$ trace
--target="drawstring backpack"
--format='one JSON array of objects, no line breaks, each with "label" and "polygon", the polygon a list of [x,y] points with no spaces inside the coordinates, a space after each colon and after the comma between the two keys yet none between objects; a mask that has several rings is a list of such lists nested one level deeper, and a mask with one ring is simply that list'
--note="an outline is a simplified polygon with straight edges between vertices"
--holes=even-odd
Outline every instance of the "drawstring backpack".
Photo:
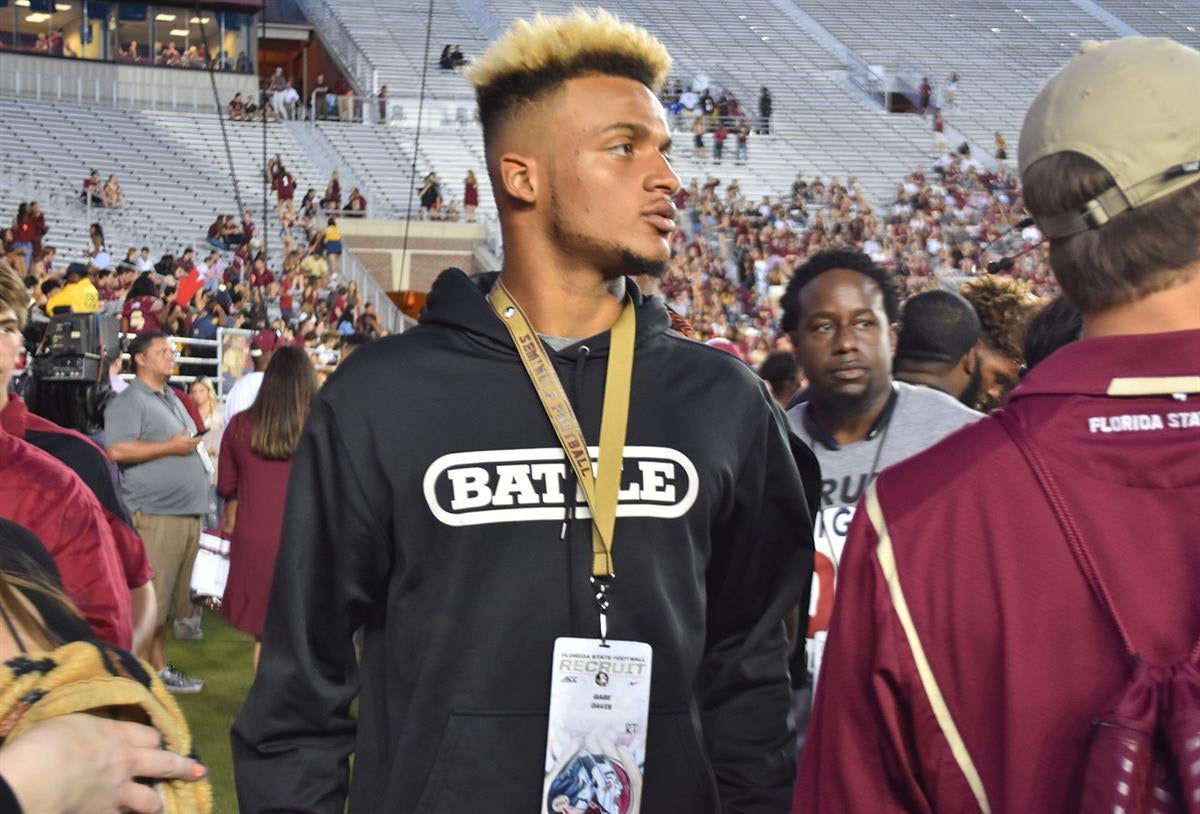
[{"label": "drawstring backpack", "polygon": [[1120,636],[1123,648],[1133,666],[1131,678],[1093,723],[1080,800],[1080,814],[1200,814],[1200,667],[1200,640],[1195,643],[1187,660],[1164,667],[1147,664],[1136,650],[1103,579],[1054,478],[1041,457],[1012,418],[1000,412],[996,417],[1019,448],[1058,520],[1075,561],[1093,593]]}]

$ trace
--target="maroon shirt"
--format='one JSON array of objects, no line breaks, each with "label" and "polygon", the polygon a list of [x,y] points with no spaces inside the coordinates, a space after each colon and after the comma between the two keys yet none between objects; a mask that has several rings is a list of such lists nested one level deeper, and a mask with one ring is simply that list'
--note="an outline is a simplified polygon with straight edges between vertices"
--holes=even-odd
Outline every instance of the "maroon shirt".
[{"label": "maroon shirt", "polygon": [[229,577],[221,608],[223,614],[235,628],[256,636],[262,633],[280,541],[291,460],[277,461],[262,459],[251,450],[254,421],[251,410],[236,414],[226,428],[222,439],[219,460],[217,491],[224,499],[236,499],[238,503],[235,528],[231,537]]},{"label": "maroon shirt", "polygon": [[39,538],[53,559],[60,572],[64,589],[77,606],[99,639],[128,650],[132,643],[132,624],[129,593],[116,545],[103,512],[96,498],[77,475],[56,459],[0,428],[0,516],[27,528]]},{"label": "maroon shirt", "polygon": [[[924,453],[885,471],[865,498],[852,526],[839,572],[839,592],[796,791],[794,812],[978,812],[984,794],[992,812],[1035,814],[1078,810],[1078,794],[1092,723],[1129,680],[1132,670],[1114,626],[1094,599],[1049,505],[1018,449],[995,417],[960,430]],[[1200,396],[1107,397],[1112,378],[1195,375],[1200,354],[1200,331],[1090,339],[1067,346],[1039,365],[1012,395],[1005,412],[1046,460],[1138,650],[1150,664],[1167,665],[1186,658],[1200,628],[1200,537]]]},{"label": "maroon shirt", "polygon": [[126,586],[131,589],[137,588],[152,580],[154,573],[141,538],[129,520],[127,511],[120,501],[115,471],[105,452],[83,434],[60,426],[30,411],[19,395],[11,393],[9,404],[0,415],[0,427],[6,432],[35,446],[59,460],[75,472],[97,499],[115,544]]},{"label": "maroon shirt", "polygon": [[161,298],[147,296],[125,301],[122,308],[122,315],[127,321],[129,333],[136,334],[162,331],[162,325],[158,318],[163,309]]}]

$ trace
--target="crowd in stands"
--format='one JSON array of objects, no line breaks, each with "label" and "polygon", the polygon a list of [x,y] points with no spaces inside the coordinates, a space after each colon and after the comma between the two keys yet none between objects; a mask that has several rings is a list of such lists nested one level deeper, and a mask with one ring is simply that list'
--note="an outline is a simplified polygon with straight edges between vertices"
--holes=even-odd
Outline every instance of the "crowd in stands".
[{"label": "crowd in stands", "polygon": [[209,54],[207,45],[203,42],[187,45],[181,50],[173,40],[168,40],[165,45],[161,42],[155,42],[152,50],[140,45],[137,40],[132,40],[119,48],[117,61],[129,64],[151,64],[164,66],[224,71],[249,72],[251,68],[251,61],[244,50],[235,58],[229,53],[213,56]]},{"label": "crowd in stands", "polygon": [[79,56],[66,43],[64,30],[61,26],[51,31],[39,33],[30,50],[35,53],[41,53],[61,57],[75,57]]},{"label": "crowd in stands", "polygon": [[[9,263],[20,272],[25,272],[33,267],[34,257],[42,257],[44,236],[49,231],[44,214],[37,202],[22,202],[13,216],[10,225],[3,233],[4,254]],[[54,249],[50,249],[51,256]]]},{"label": "crowd in stands", "polygon": [[110,174],[106,180],[101,183],[99,171],[92,169],[88,177],[83,181],[80,196],[80,201],[89,207],[121,208],[127,203],[125,195],[115,174]]},{"label": "crowd in stands", "polygon": [[945,154],[929,168],[912,173],[897,187],[893,201],[875,208],[855,180],[795,178],[790,195],[753,201],[743,194],[736,180],[724,186],[711,176],[703,185],[695,179],[675,197],[681,228],[674,236],[674,257],[658,288],[671,308],[690,322],[699,339],[723,338],[731,341],[756,367],[772,349],[788,341],[778,330],[781,294],[794,269],[815,252],[831,247],[856,247],[899,276],[905,297],[932,288],[957,286],[987,272],[990,263],[1031,299],[1058,293],[1039,234],[1035,227],[1012,228],[1026,216],[1016,175],[1002,167],[989,169],[965,154]]},{"label": "crowd in stands", "polygon": [[478,181],[473,170],[468,170],[463,181],[463,190],[461,199],[453,198],[447,201],[443,192],[443,182],[436,172],[430,172],[423,179],[416,193],[420,203],[419,217],[423,220],[443,220],[475,222],[475,213],[479,204],[479,190]]},{"label": "crowd in stands", "polygon": [[[732,92],[710,87],[705,77],[697,77],[686,90],[681,80],[677,80],[667,86],[661,99],[669,114],[673,129],[678,132],[690,132],[692,136],[692,157],[703,162],[711,157],[714,164],[721,164],[725,156],[727,143],[735,146],[734,163],[741,164],[748,160],[750,134],[769,134],[773,103],[768,87],[762,87],[757,118],[744,107]],[[711,138],[711,154],[708,148]]]},{"label": "crowd in stands", "polygon": [[368,118],[385,125],[390,119],[388,85],[383,85],[371,96],[359,98],[346,78],[341,77],[331,84],[319,73],[306,96],[293,79],[285,76],[281,67],[277,67],[271,76],[264,81],[257,102],[238,92],[226,103],[226,117],[232,121],[275,121],[304,119],[358,121]]},{"label": "crowd in stands", "polygon": [[[185,42],[181,48],[173,39],[155,42],[152,47],[135,39],[125,42],[112,42],[111,61],[127,64],[149,65],[228,72],[251,73],[253,68],[253,63],[245,50],[239,51],[236,57],[231,53],[210,54],[207,44],[202,41],[189,44]],[[11,48],[15,50],[58,57],[81,58],[67,42],[64,28],[60,26],[45,32],[40,32],[32,42],[24,47],[0,43],[0,48]]]},{"label": "crowd in stands", "polygon": [[957,105],[957,96],[960,77],[957,72],[952,72],[943,83],[939,100],[936,89],[928,76],[924,76],[917,88],[918,112],[924,115],[935,113],[943,108],[954,109]]},{"label": "crowd in stands", "polygon": [[218,327],[276,331],[283,340],[305,348],[324,366],[335,365],[346,336],[361,334],[359,340],[384,334],[374,306],[366,302],[354,282],[338,282],[338,263],[342,250],[336,218],[325,214],[295,222],[295,231],[303,231],[303,241],[284,249],[281,267],[273,267],[260,245],[252,212],[246,211],[238,223],[231,214],[219,216],[209,230],[208,250],[201,255],[189,245],[173,253],[154,253],[149,246],[129,247],[123,255],[107,245],[101,224],[92,224],[89,251],[75,262],[59,263],[56,248],[41,242],[49,228],[38,204],[21,204],[12,228],[4,230],[4,260],[22,277],[32,302],[31,321],[43,325],[55,311],[93,312],[102,311],[120,314],[122,330],[130,334],[160,331],[176,336],[215,340]]}]

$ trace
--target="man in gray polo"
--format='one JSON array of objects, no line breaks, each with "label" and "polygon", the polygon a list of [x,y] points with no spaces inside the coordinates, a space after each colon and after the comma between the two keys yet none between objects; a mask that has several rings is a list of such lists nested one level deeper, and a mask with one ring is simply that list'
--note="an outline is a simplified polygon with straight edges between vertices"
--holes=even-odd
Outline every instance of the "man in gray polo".
[{"label": "man in gray polo", "polygon": [[[210,461],[186,409],[168,383],[175,364],[174,347],[162,332],[148,332],[135,337],[128,348],[136,379],[108,404],[104,414],[107,448],[110,458],[120,466],[123,475],[121,491],[155,572],[155,595],[168,598],[175,595],[177,584],[189,582],[198,547],[202,514],[207,510]],[[165,626],[172,603],[164,600],[159,605],[150,661],[171,692],[197,692],[203,688],[203,681],[189,677],[167,663],[165,651]]]}]

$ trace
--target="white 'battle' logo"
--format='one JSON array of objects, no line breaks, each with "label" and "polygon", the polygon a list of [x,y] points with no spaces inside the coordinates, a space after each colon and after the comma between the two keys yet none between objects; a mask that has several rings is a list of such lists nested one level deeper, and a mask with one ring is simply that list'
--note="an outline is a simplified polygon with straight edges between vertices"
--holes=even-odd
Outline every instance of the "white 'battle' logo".
[{"label": "white 'battle' logo", "polygon": [[[561,447],[510,449],[450,453],[435,460],[424,475],[424,495],[434,516],[445,525],[460,526],[539,520],[562,521],[566,502],[564,492],[568,465]],[[677,518],[685,515],[695,502],[699,486],[695,465],[678,450],[655,446],[625,446],[617,517]],[[576,517],[590,519],[591,515],[582,492],[576,488]],[[599,448],[588,447],[594,470]]]}]

